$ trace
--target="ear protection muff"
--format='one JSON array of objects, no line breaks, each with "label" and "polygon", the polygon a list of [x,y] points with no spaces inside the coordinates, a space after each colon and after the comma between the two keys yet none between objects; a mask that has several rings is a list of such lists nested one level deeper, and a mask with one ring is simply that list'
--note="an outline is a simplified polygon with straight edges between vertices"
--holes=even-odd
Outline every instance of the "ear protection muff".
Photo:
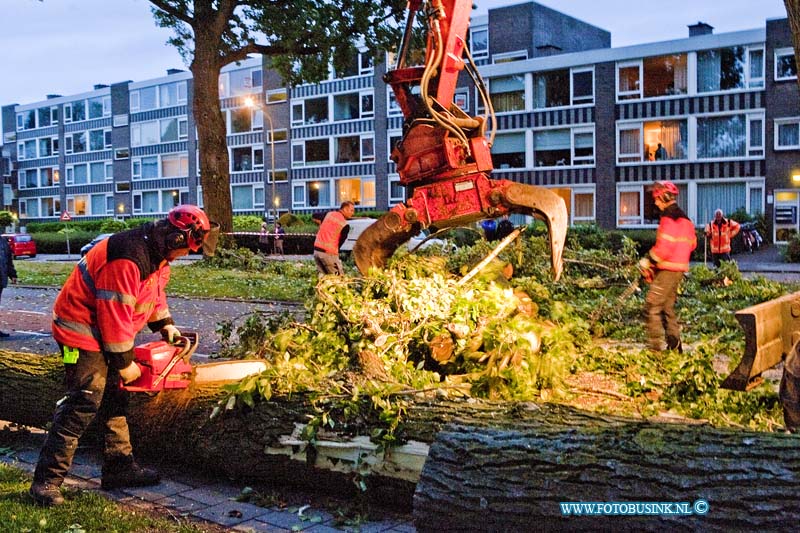
[{"label": "ear protection muff", "polygon": [[174,250],[188,247],[187,246],[186,241],[186,237],[184,233],[179,231],[174,231],[167,234],[165,238],[165,242],[166,248],[170,250]]}]

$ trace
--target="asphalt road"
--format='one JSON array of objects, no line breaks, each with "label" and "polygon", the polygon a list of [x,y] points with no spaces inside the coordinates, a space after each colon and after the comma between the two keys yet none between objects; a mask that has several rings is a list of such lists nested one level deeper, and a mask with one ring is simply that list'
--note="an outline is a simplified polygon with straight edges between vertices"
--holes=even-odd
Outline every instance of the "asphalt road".
[{"label": "asphalt road", "polygon": [[[59,349],[50,334],[51,315],[53,303],[58,293],[58,288],[38,288],[10,285],[2,293],[2,302],[0,302],[0,329],[12,336],[0,339],[0,349],[43,354],[56,353]],[[199,332],[200,342],[196,355],[198,359],[217,354],[220,346],[215,331],[218,324],[224,321],[240,319],[257,310],[266,313],[280,313],[288,311],[302,316],[303,310],[301,305],[277,302],[254,302],[230,300],[193,299],[173,297],[167,299],[177,328]],[[159,335],[146,329],[137,337],[137,344],[160,339]]]}]

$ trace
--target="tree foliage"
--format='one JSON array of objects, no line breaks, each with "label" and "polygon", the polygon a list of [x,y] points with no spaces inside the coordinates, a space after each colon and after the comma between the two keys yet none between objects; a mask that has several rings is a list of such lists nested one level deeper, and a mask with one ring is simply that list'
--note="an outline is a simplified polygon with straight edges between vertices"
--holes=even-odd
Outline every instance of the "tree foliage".
[{"label": "tree foliage", "polygon": [[174,30],[174,36],[168,41],[178,49],[193,74],[192,108],[198,131],[200,155],[200,173],[205,208],[212,219],[220,222],[222,232],[232,231],[232,210],[225,122],[220,108],[218,80],[221,68],[228,64],[247,59],[250,54],[260,54],[269,58],[270,65],[283,76],[284,81],[293,84],[319,81],[327,76],[329,63],[340,69],[353,59],[356,45],[364,46],[371,52],[388,49],[396,40],[399,19],[405,8],[405,2],[398,0],[344,0],[337,2],[317,0],[150,0],[156,24]]}]

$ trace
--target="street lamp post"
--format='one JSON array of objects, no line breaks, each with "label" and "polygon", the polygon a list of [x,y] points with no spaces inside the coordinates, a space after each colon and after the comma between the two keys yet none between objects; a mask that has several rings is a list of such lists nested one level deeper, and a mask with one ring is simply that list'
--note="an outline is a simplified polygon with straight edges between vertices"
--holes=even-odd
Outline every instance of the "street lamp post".
[{"label": "street lamp post", "polygon": [[276,188],[274,138],[274,128],[272,118],[263,103],[256,102],[253,98],[249,97],[244,100],[246,106],[253,109],[257,107],[262,111],[262,116],[267,118],[269,125],[269,137],[271,156],[271,191],[272,199],[271,203],[274,210],[274,222],[277,222],[278,216],[278,202],[276,194]]}]

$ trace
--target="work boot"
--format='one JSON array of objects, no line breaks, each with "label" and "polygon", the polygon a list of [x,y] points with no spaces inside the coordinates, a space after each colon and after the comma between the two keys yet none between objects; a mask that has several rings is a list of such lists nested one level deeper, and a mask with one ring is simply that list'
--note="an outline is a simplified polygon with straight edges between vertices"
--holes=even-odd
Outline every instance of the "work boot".
[{"label": "work boot", "polygon": [[65,502],[58,485],[48,482],[34,482],[30,488],[29,493],[32,497],[37,505],[46,506],[48,507],[61,505]]},{"label": "work boot", "polygon": [[160,483],[160,475],[154,470],[141,467],[132,456],[125,457],[108,460],[102,470],[102,478],[101,487],[105,490],[109,490],[126,487],[137,487],[154,485]]}]

